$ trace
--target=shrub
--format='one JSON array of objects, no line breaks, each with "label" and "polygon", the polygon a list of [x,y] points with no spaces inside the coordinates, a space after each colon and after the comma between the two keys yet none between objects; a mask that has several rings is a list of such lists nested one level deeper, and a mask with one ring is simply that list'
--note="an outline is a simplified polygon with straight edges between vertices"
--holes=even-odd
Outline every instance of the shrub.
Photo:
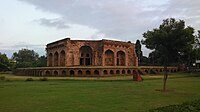
[{"label": "shrub", "polygon": [[170,105],[165,107],[161,107],[154,109],[148,111],[150,112],[199,112],[200,110],[200,100],[196,100],[191,102],[186,102],[182,104],[178,105]]},{"label": "shrub", "polygon": [[26,81],[33,81],[33,79],[31,78],[27,78]]},{"label": "shrub", "polygon": [[0,76],[0,80],[5,80],[5,76]]},{"label": "shrub", "polygon": [[45,77],[38,79],[41,81],[45,81],[49,80]]}]

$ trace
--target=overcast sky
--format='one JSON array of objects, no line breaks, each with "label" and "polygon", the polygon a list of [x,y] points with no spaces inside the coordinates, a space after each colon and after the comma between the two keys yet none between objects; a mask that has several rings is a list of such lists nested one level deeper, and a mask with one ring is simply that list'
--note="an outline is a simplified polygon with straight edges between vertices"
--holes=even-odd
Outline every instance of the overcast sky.
[{"label": "overcast sky", "polygon": [[[138,38],[139,40],[143,39],[142,34],[147,31],[157,27],[161,24],[163,19],[170,18],[172,17],[177,19],[181,19],[185,20],[187,26],[193,26],[196,30],[200,30],[200,0],[1,0],[0,5],[0,52],[5,53],[10,57],[14,51],[18,51],[19,49],[26,48],[33,49],[40,53],[40,55],[45,54],[45,45],[50,42],[60,39],[68,37],[72,39],[111,39],[125,41],[130,41],[135,42]],[[146,56],[148,52],[144,49],[144,53]]]}]

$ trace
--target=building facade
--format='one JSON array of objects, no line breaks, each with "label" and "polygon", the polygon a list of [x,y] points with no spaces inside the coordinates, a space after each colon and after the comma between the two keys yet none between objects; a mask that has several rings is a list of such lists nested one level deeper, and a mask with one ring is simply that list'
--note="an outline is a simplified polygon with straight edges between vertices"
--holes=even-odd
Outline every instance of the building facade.
[{"label": "building facade", "polygon": [[[138,73],[143,75],[150,74],[158,74],[164,71],[164,67],[150,67],[152,66],[146,67],[147,66],[142,67],[138,67],[138,59],[135,52],[135,44],[128,42],[117,41],[109,40],[71,40],[69,37],[64,39],[60,40],[47,44],[46,50],[47,52],[47,67],[24,68],[17,69],[15,74],[19,75],[34,76],[60,76],[91,77],[101,77],[125,75],[137,75]],[[168,71],[173,72],[179,71],[177,67],[167,67]]]},{"label": "building facade", "polygon": [[50,67],[59,67],[80,66],[138,66],[138,61],[137,56],[135,52],[135,44],[128,42],[117,41],[109,40],[70,40],[70,38],[66,38],[61,40],[60,40],[47,44],[46,50],[47,52],[47,66]]}]

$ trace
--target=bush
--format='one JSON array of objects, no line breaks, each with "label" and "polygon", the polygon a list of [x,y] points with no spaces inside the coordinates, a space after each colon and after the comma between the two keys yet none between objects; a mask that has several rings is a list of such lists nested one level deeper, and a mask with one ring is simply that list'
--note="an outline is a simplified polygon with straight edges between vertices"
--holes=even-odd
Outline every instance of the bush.
[{"label": "bush", "polygon": [[26,81],[33,81],[33,79],[31,78],[27,78]]},{"label": "bush", "polygon": [[5,80],[5,76],[0,76],[0,80]]},{"label": "bush", "polygon": [[178,105],[170,105],[165,107],[161,107],[154,109],[148,111],[150,112],[199,112],[200,110],[200,100],[196,100],[191,102],[186,102],[182,104]]},{"label": "bush", "polygon": [[45,81],[49,80],[45,77],[38,79],[41,81]]}]

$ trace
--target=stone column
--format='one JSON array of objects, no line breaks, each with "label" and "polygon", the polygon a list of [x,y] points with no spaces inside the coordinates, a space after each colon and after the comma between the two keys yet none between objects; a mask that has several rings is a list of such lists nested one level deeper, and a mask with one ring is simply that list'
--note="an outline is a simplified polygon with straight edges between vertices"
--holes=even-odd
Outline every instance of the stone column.
[{"label": "stone column", "polygon": [[117,53],[115,49],[114,52],[114,66],[117,66]]}]

